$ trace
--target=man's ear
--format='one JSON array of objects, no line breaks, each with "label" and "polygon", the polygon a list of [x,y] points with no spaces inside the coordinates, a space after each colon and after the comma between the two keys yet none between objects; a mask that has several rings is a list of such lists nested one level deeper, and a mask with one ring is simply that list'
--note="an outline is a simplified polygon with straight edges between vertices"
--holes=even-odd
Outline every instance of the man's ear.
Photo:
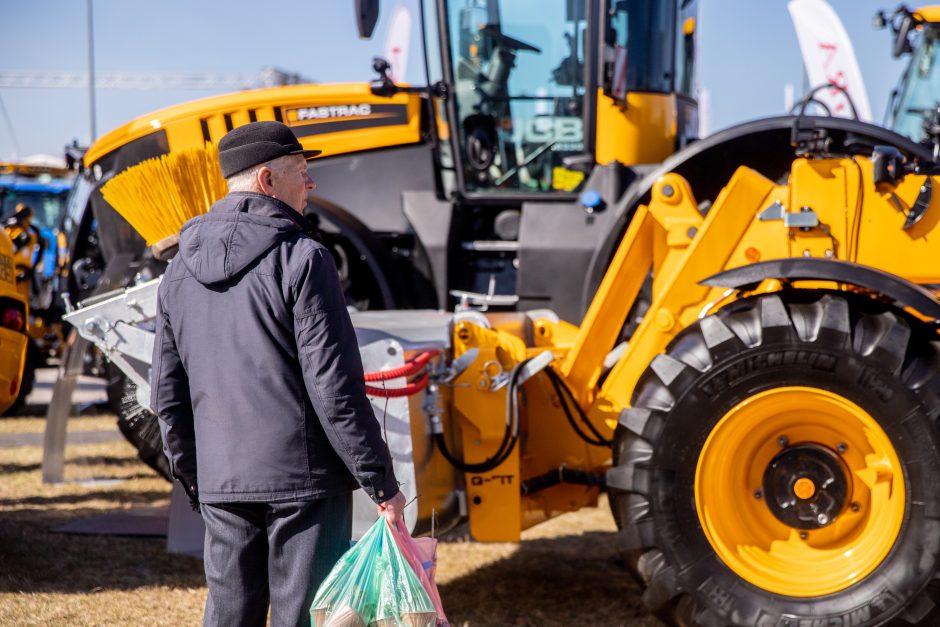
[{"label": "man's ear", "polygon": [[273,183],[272,179],[273,175],[273,171],[270,167],[263,166],[256,171],[256,182],[260,190],[266,195],[273,196]]}]

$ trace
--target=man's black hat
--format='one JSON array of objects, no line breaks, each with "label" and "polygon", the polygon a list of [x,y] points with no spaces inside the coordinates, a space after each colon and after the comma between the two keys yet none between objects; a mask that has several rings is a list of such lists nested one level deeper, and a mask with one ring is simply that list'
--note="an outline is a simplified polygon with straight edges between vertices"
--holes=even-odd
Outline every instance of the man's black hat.
[{"label": "man's black hat", "polygon": [[238,127],[227,133],[219,142],[219,160],[223,177],[227,178],[249,168],[286,155],[301,155],[307,160],[320,154],[321,150],[305,150],[289,127],[282,123],[273,121],[257,121]]}]

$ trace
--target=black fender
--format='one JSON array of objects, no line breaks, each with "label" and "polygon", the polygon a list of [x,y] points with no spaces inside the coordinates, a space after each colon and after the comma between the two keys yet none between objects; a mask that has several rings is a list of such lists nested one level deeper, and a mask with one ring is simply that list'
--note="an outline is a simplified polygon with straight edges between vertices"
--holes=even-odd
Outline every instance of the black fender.
[{"label": "black fender", "polygon": [[360,256],[361,261],[365,263],[375,280],[375,286],[383,300],[381,309],[392,309],[408,307],[407,298],[408,291],[402,280],[401,273],[394,270],[398,265],[388,249],[370,229],[350,212],[336,204],[319,196],[309,194],[307,212],[319,216],[335,228],[339,234],[350,242]]},{"label": "black fender", "polygon": [[847,261],[818,258],[787,258],[760,262],[724,271],[700,281],[700,285],[746,290],[753,289],[766,279],[799,280],[821,280],[848,284],[867,289],[888,298],[901,308],[910,308],[933,320],[935,325],[940,323],[940,301],[930,292],[922,287],[903,278],[872,267]]},{"label": "black fender", "polygon": [[933,162],[930,149],[883,127],[855,120],[822,116],[780,116],[748,122],[734,126],[697,141],[666,159],[660,166],[631,185],[611,210],[617,211],[617,218],[608,236],[595,252],[589,266],[581,301],[582,310],[586,311],[622,237],[637,208],[649,202],[651,188],[660,177],[671,172],[678,173],[689,181],[697,202],[713,202],[739,166],[748,166],[771,180],[780,181],[788,174],[796,153],[791,143],[791,131],[798,120],[802,129],[825,134],[829,141],[829,154],[870,154],[875,145],[895,146],[910,161]]}]

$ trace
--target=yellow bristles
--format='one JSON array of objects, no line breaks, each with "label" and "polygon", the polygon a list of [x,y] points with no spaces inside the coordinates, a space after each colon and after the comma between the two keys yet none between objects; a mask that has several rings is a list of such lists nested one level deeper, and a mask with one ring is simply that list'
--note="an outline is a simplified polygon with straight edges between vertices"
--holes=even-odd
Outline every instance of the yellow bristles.
[{"label": "yellow bristles", "polygon": [[189,149],[147,160],[120,173],[102,187],[102,194],[106,201],[139,232],[149,246],[176,233],[187,220],[208,211],[211,205],[227,193],[227,185],[221,174],[216,146],[207,143],[204,148]]}]

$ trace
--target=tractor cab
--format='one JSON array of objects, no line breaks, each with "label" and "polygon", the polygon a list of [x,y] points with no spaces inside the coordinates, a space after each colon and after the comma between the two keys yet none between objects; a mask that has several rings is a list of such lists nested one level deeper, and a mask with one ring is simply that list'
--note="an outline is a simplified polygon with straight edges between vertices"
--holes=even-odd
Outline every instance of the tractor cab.
[{"label": "tractor cab", "polygon": [[[437,117],[443,170],[451,174],[453,187],[462,194],[477,195],[504,193],[546,195],[581,191],[594,165],[617,161],[624,165],[659,162],[693,137],[698,127],[693,96],[696,0],[653,3],[634,0],[501,0],[438,0],[438,41],[428,41],[428,81],[438,86]],[[435,42],[439,49],[435,59],[431,57]]]},{"label": "tractor cab", "polygon": [[895,59],[908,54],[910,59],[897,87],[893,92],[888,109],[888,128],[919,142],[936,146],[940,143],[940,6],[930,6],[911,11],[902,6],[890,15],[879,13],[875,18],[875,25],[879,27],[890,27],[893,33],[892,53]]},{"label": "tractor cab", "polygon": [[406,197],[405,215],[448,216],[446,292],[439,280],[437,303],[448,308],[455,302],[508,309],[550,307],[565,319],[579,319],[583,312],[579,295],[596,251],[614,226],[616,211],[604,211],[618,203],[628,186],[696,137],[698,125],[694,72],[697,0],[657,2],[630,0],[429,0],[421,4],[427,87],[394,86],[381,60],[375,67],[383,76],[373,84],[373,93],[392,95],[399,91],[426,94],[440,204]]},{"label": "tractor cab", "polygon": [[49,310],[53,305],[55,284],[64,267],[67,252],[61,227],[67,201],[75,176],[75,172],[63,167],[28,164],[0,163],[0,222],[14,243],[18,282],[25,297],[29,297],[33,311]]}]

